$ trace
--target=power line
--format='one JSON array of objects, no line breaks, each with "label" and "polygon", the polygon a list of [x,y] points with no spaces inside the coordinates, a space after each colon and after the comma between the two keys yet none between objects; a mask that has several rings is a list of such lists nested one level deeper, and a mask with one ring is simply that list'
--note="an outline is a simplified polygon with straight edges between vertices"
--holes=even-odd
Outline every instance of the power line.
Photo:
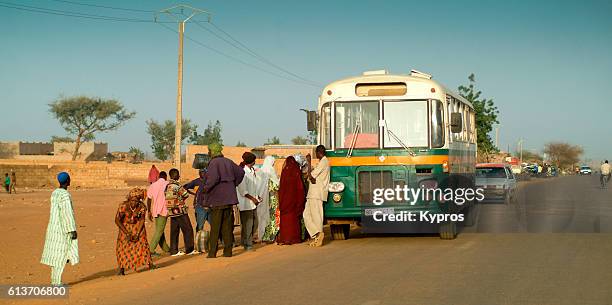
[{"label": "power line", "polygon": [[[249,63],[237,58],[227,54],[221,51],[207,45],[184,34],[184,37],[194,43],[213,52],[232,60],[252,68],[257,70],[280,78],[297,83],[314,87],[319,88],[317,85],[301,81],[291,78],[289,78],[283,75],[270,71]],[[178,33],[179,32],[164,24],[159,24],[166,29],[174,33]]]},{"label": "power line", "polygon": [[90,19],[110,21],[130,22],[145,23],[152,23],[156,20],[139,19],[119,17],[100,15],[61,10],[58,10],[40,7],[4,2],[0,1],[0,7],[10,8],[12,9],[30,12],[42,13],[44,14],[57,15],[70,17]]},{"label": "power line", "polygon": [[[194,20],[194,22],[204,29],[210,32],[218,38],[238,49],[298,79],[290,78],[278,73],[264,69],[260,67],[244,61],[200,42],[186,35],[187,39],[205,48],[229,59],[237,62],[262,72],[287,80],[297,83],[319,88],[321,86],[314,82],[289,71],[271,62],[253,51],[221,29],[213,24],[217,29],[241,46],[240,47],[200,24],[199,22]],[[176,23],[173,21],[162,21],[120,17],[104,15],[92,14],[33,6],[0,1],[0,7],[29,12],[70,17],[96,20],[121,22],[144,23],[158,23],[174,33],[179,33],[163,23]],[[78,5],[97,7],[120,10],[146,12],[156,12],[154,11],[142,10],[87,4],[64,0],[51,0],[49,1],[63,2]]]},{"label": "power line", "polygon": [[116,10],[129,11],[136,12],[153,13],[157,11],[152,10],[136,9],[130,8],[116,7],[93,4],[90,4],[73,1],[63,0],[47,0],[49,1],[53,1],[62,3],[66,3],[75,5],[93,7],[109,9]]},{"label": "power line", "polygon": [[320,87],[320,85],[313,81],[305,78],[301,76],[275,64],[269,60],[258,54],[236,39],[232,36],[215,25],[214,23],[210,22],[214,27],[234,41],[232,42],[204,26],[199,22],[195,21],[194,23],[203,29],[207,31],[216,37],[222,40],[238,50],[247,54],[262,62],[271,66],[275,68],[304,82],[309,83],[315,86]]},{"label": "power line", "polygon": [[282,71],[300,79],[308,82],[317,83],[290,72],[276,65],[264,57],[258,54],[254,51],[242,43],[227,32],[222,29],[214,23],[212,22],[209,23],[219,31],[240,45],[249,52],[262,61],[266,62],[271,65]]}]

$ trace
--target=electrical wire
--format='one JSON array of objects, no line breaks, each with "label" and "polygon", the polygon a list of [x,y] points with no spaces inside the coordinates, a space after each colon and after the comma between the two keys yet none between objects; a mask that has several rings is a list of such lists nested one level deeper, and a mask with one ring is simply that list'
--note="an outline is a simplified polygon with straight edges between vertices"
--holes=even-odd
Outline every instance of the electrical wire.
[{"label": "electrical wire", "polygon": [[155,13],[157,11],[151,10],[136,9],[130,8],[116,7],[100,5],[96,4],[90,4],[73,1],[63,0],[47,0],[49,1],[53,1],[62,3],[66,3],[75,5],[93,7],[109,9],[116,10],[128,11],[137,12],[151,13]]},{"label": "electrical wire", "polygon": [[[257,70],[286,80],[300,84],[311,86],[317,88],[321,88],[314,84],[309,83],[291,78],[285,76],[262,68],[258,66],[251,64],[233,56],[227,54],[221,51],[207,45],[184,34],[183,34],[185,38],[192,42],[217,54]],[[178,31],[173,29],[165,24],[159,24],[166,29],[178,35]]]},{"label": "electrical wire", "polygon": [[61,10],[52,9],[40,7],[18,4],[0,1],[0,7],[10,8],[17,10],[47,14],[89,19],[111,21],[129,22],[142,23],[154,23],[156,20],[139,19],[119,17],[100,15]]},{"label": "electrical wire", "polygon": [[315,82],[295,74],[275,64],[264,57],[260,55],[235,38],[226,31],[225,31],[215,24],[216,23],[211,22],[209,23],[216,29],[222,33],[241,46],[255,57],[262,61],[267,63],[272,66],[276,67],[278,69],[295,77],[304,81],[311,82],[318,85],[318,86],[322,86],[320,85]]},{"label": "electrical wire", "polygon": [[[295,78],[291,78],[275,72],[264,69],[256,65],[247,62],[202,43],[184,34],[187,39],[211,51],[227,58],[262,72],[296,83],[318,88],[322,86],[300,76],[277,65],[256,53],[228,33],[211,23],[217,29],[231,39],[235,44],[200,24],[197,20],[191,20],[200,27],[208,31],[215,36],[239,50],[246,53],[267,64]],[[108,21],[142,23],[158,23],[168,30],[178,34],[178,32],[163,23],[177,23],[174,21],[162,21],[101,15],[54,9],[0,1],[0,7],[8,8],[22,11],[79,18],[97,20]],[[150,13],[155,11],[115,7],[81,3],[73,1],[63,0],[49,0],[53,1],[85,6],[137,12],[145,12]]]},{"label": "electrical wire", "polygon": [[222,30],[211,22],[212,25],[223,33],[236,43],[232,42],[204,26],[200,22],[194,21],[196,25],[210,33],[238,50],[243,52],[253,57],[263,63],[271,66],[293,77],[302,81],[302,82],[309,83],[314,86],[321,87],[321,85],[311,80],[305,78],[284,68],[281,67],[260,55],[255,52],[226,32]]}]

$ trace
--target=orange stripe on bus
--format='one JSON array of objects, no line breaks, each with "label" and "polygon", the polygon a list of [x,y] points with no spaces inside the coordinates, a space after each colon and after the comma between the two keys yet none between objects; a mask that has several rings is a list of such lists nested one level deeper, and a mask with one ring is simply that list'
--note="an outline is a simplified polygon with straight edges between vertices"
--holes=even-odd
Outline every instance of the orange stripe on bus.
[{"label": "orange stripe on bus", "polygon": [[378,165],[412,165],[441,164],[448,161],[448,155],[423,155],[421,156],[384,156],[384,159],[377,156],[356,156],[348,158],[346,157],[328,157],[331,166],[355,166]]}]

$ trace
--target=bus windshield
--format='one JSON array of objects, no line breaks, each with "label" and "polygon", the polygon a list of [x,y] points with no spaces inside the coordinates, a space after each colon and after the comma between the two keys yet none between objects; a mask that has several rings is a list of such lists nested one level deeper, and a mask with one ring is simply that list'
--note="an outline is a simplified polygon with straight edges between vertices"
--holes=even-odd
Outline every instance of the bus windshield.
[{"label": "bus windshield", "polygon": [[[379,148],[379,134],[380,130],[379,119],[384,119],[383,148],[416,147],[427,147],[429,122],[428,115],[428,102],[423,100],[415,101],[384,101],[383,107],[384,117],[379,114],[379,101],[351,102],[336,102],[335,107],[335,134],[334,141],[337,148]],[[439,136],[437,142],[444,140]],[[324,118],[323,125],[327,124]],[[328,132],[324,126],[324,132]],[[437,129],[442,132],[442,128]]]},{"label": "bus windshield", "polygon": [[385,125],[387,130],[384,137],[384,148],[390,148],[401,147],[405,145],[409,147],[428,147],[428,128],[429,122],[428,118],[427,101],[385,101],[383,106],[384,110],[384,115]]},{"label": "bus windshield", "polygon": [[335,108],[335,144],[336,148],[349,148],[352,146],[355,148],[379,148],[379,128],[378,124],[379,114],[379,105],[378,101],[368,101],[366,102],[337,102]]}]

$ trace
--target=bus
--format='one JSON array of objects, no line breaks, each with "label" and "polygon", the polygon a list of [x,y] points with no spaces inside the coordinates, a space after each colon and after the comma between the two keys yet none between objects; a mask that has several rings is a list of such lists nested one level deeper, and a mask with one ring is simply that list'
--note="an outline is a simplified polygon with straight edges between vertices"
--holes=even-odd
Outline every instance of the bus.
[{"label": "bus", "polygon": [[[318,132],[318,142],[327,148],[326,154],[331,168],[328,200],[324,208],[325,222],[330,225],[333,239],[348,239],[351,224],[360,226],[364,208],[377,206],[373,203],[374,189],[406,185],[411,188],[462,187],[473,187],[476,158],[476,143],[477,139],[474,109],[470,102],[432,79],[431,75],[414,70],[408,75],[391,75],[385,70],[365,72],[360,76],[339,80],[325,86],[319,98],[317,111],[308,111],[308,130]],[[460,225],[473,225],[475,201],[460,206],[445,204],[441,198],[426,198],[410,205],[400,201],[394,203],[396,210],[463,213],[464,224],[451,221],[440,223],[435,230],[442,239],[455,239]]]}]

